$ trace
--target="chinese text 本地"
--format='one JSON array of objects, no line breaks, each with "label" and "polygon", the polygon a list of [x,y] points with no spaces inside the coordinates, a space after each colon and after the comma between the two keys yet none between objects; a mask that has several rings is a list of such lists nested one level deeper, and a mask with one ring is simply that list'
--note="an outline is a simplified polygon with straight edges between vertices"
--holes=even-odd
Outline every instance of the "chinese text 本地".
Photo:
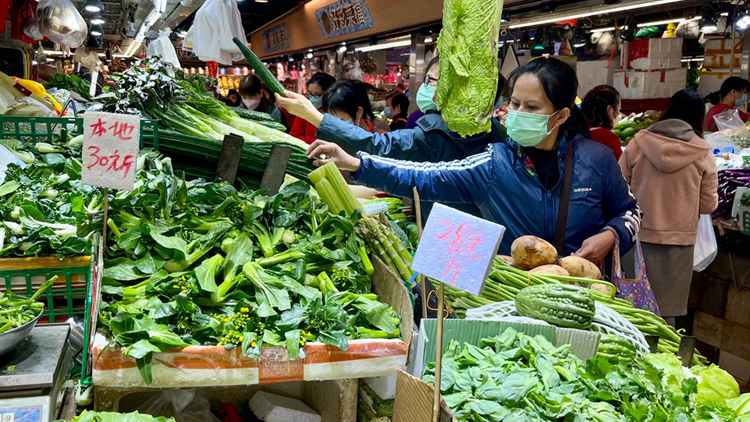
[{"label": "chinese text \u672c\u5730", "polygon": [[84,116],[84,142],[82,156],[82,182],[88,185],[123,190],[132,190],[134,186],[135,176],[140,143],[140,117],[131,115],[95,112],[86,112]]}]

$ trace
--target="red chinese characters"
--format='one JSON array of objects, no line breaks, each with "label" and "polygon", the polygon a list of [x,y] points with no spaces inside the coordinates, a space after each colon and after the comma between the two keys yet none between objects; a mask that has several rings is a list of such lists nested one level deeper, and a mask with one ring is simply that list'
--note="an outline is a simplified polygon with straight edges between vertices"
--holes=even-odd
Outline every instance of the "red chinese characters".
[{"label": "red chinese characters", "polygon": [[113,136],[125,141],[132,139],[132,135],[135,127],[127,123],[115,122],[107,128],[108,123],[100,118],[98,118],[96,123],[89,126],[92,128],[92,136],[101,137],[111,131]]},{"label": "red chinese characters", "polygon": [[96,146],[88,146],[88,152],[91,157],[95,159],[94,163],[87,166],[89,170],[97,166],[103,167],[106,172],[123,172],[123,178],[126,178],[131,170],[135,161],[135,156],[131,155],[127,155],[124,157],[119,156],[119,150],[116,150],[112,155],[106,156],[100,156],[101,149]]},{"label": "red chinese characters", "polygon": [[462,270],[473,261],[481,257],[480,255],[474,253],[477,246],[483,242],[482,234],[477,232],[472,232],[471,227],[468,223],[463,223],[456,227],[449,221],[440,221],[438,225],[448,230],[436,236],[436,240],[448,241],[448,259],[445,260],[443,276],[446,278],[453,274],[451,278],[451,285],[454,285]]}]

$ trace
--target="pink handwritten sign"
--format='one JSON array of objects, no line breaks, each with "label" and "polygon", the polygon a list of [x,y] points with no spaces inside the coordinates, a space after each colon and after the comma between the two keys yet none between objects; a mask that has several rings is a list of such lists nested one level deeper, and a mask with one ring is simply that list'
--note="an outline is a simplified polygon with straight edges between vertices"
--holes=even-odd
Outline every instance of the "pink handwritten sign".
[{"label": "pink handwritten sign", "polygon": [[82,168],[82,182],[89,185],[124,190],[133,190],[140,142],[140,116],[95,112],[86,112],[84,116],[84,142],[82,154],[83,163]]},{"label": "pink handwritten sign", "polygon": [[431,278],[474,294],[481,293],[502,239],[505,227],[440,204],[435,204],[427,222],[412,265],[413,270]]}]

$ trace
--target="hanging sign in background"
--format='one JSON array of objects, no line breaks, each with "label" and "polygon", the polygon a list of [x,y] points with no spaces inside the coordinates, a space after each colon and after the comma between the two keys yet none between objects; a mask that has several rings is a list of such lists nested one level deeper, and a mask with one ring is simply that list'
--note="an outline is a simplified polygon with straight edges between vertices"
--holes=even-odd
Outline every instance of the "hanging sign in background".
[{"label": "hanging sign in background", "polygon": [[341,0],[316,10],[315,13],[323,38],[328,39],[372,28],[374,27],[374,22],[368,6],[365,0]]},{"label": "hanging sign in background", "polygon": [[88,185],[129,191],[133,191],[140,143],[140,116],[95,112],[86,112],[84,116],[84,139],[82,157],[83,161],[81,178],[83,183]]},{"label": "hanging sign in background", "polygon": [[418,273],[460,289],[477,295],[481,293],[505,231],[505,227],[436,203],[429,216],[411,268]]}]

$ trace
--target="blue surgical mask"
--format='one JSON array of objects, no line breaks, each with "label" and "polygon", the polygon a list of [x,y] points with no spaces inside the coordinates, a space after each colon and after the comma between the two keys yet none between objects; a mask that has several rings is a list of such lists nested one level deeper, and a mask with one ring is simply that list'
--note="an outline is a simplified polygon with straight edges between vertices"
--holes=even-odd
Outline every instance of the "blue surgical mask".
[{"label": "blue surgical mask", "polygon": [[374,100],[374,94],[368,94],[368,100],[371,102],[375,101]]},{"label": "blue surgical mask", "polygon": [[543,141],[555,128],[551,130],[547,130],[549,118],[555,115],[559,110],[551,115],[543,115],[509,110],[506,122],[507,135],[514,141],[520,145],[526,147],[534,147]]},{"label": "blue surgical mask", "polygon": [[417,93],[416,102],[418,107],[421,111],[425,113],[431,110],[437,110],[437,107],[433,100],[437,88],[428,84],[422,84],[419,88]]},{"label": "blue surgical mask", "polygon": [[322,108],[322,97],[313,95],[308,95],[309,102],[310,101],[313,105],[313,106],[319,109]]},{"label": "blue surgical mask", "polygon": [[353,119],[349,118],[351,119],[349,119],[344,122],[352,125],[354,125]]},{"label": "blue surgical mask", "polygon": [[392,111],[391,107],[386,106],[384,109],[384,113],[385,117],[390,119],[393,117],[392,112]]}]

